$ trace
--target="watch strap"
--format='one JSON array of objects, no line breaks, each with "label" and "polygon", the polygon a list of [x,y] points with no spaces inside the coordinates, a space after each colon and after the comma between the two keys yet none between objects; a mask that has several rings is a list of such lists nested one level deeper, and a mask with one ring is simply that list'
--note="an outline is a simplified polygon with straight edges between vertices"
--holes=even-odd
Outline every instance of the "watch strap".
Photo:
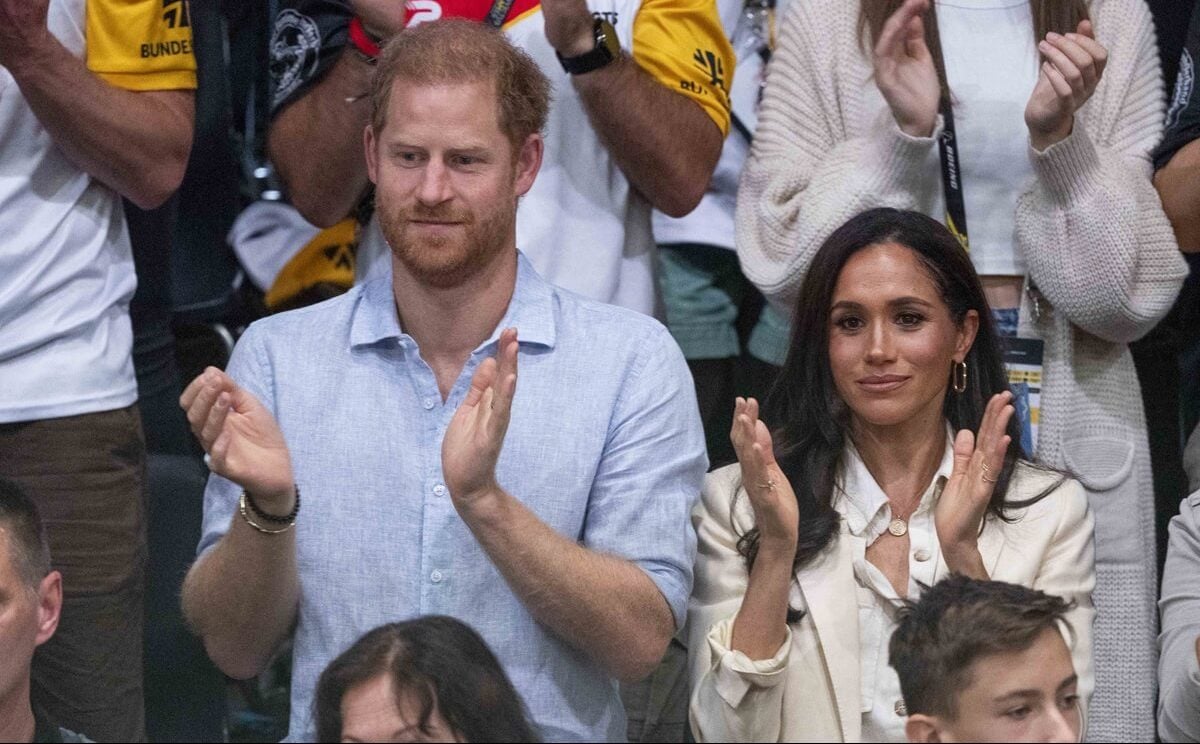
[{"label": "watch strap", "polygon": [[619,50],[615,29],[609,22],[596,17],[593,27],[595,46],[592,50],[584,54],[567,58],[556,52],[557,57],[564,70],[568,73],[574,75],[587,73],[605,66],[614,60]]}]

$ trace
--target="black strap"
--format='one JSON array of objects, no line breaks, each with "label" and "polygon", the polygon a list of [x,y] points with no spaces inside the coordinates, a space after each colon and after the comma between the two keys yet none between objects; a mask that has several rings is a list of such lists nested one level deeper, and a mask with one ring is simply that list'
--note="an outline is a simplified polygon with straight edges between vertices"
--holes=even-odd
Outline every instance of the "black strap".
[{"label": "black strap", "polygon": [[501,28],[515,0],[494,0],[492,6],[485,19],[486,23],[496,28]]},{"label": "black strap", "polygon": [[[938,143],[946,214],[945,221],[947,227],[966,251],[970,250],[961,171],[960,149],[957,139],[951,98],[939,36],[936,43],[930,45],[938,72],[941,91],[939,110],[943,120],[943,129]],[[936,27],[936,7],[932,6],[929,11],[929,21]]]},{"label": "black strap", "polygon": [[962,181],[959,149],[957,140],[952,107],[949,96],[944,94],[939,107],[943,118],[943,131],[938,141],[946,215],[946,226],[966,251],[970,251]]}]

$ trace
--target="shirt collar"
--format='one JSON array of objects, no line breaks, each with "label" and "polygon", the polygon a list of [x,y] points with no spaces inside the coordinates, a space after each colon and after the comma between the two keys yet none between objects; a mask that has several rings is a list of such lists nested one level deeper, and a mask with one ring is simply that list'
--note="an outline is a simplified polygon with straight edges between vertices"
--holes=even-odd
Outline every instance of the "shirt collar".
[{"label": "shirt collar", "polygon": [[[834,502],[835,508],[843,517],[852,534],[861,535],[882,510],[890,508],[888,497],[871,474],[856,447],[848,441],[835,486],[838,492]],[[929,507],[939,478],[949,478],[953,469],[953,437],[948,423],[946,441],[942,459],[931,481],[924,491],[917,512]]]},{"label": "shirt collar", "polygon": [[[553,348],[556,340],[555,315],[555,288],[541,278],[524,255],[518,251],[518,269],[513,295],[503,318],[486,341],[481,344],[476,351],[480,351],[496,343],[504,328],[517,327],[520,343],[538,345]],[[395,339],[399,345],[416,344],[400,327],[392,291],[391,274],[390,269],[362,285],[351,322],[350,347],[374,345],[386,340]]]}]

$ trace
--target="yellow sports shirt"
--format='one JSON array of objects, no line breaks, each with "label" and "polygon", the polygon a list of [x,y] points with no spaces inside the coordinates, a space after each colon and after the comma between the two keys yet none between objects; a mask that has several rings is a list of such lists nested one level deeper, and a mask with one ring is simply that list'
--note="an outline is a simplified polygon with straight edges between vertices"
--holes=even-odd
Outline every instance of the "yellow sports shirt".
[{"label": "yellow sports shirt", "polygon": [[178,89],[192,89],[196,87],[196,66],[192,46],[191,26],[188,0],[86,0],[86,62],[89,70],[111,84],[124,89],[140,91]]}]

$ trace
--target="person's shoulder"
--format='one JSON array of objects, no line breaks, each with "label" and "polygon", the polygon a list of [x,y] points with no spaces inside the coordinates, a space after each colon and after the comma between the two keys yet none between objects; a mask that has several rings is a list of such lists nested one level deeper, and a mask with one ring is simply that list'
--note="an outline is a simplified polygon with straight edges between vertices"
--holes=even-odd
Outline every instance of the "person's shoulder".
[{"label": "person's shoulder", "polygon": [[[703,483],[700,503],[708,514],[726,521],[731,518],[731,508],[739,492],[742,488],[742,475],[740,465],[736,462],[713,470],[706,475]],[[748,506],[748,500],[742,499],[742,506]],[[751,524],[753,520],[752,513],[748,514]]]},{"label": "person's shoulder", "polygon": [[1022,521],[1030,521],[1042,517],[1069,519],[1082,519],[1089,510],[1086,491],[1078,480],[1058,471],[1020,460],[1013,469],[1006,498],[1009,503],[1019,504],[1030,503],[1018,507]]},{"label": "person's shoulder", "polygon": [[551,285],[559,319],[564,325],[564,332],[585,334],[590,341],[601,346],[642,346],[674,343],[664,325],[656,319],[639,311],[587,298],[555,285]]},{"label": "person's shoulder", "polygon": [[290,343],[303,343],[307,340],[318,340],[322,343],[326,342],[330,334],[347,332],[353,314],[370,282],[354,287],[342,294],[315,304],[273,314],[255,321],[248,327],[243,337]]}]

